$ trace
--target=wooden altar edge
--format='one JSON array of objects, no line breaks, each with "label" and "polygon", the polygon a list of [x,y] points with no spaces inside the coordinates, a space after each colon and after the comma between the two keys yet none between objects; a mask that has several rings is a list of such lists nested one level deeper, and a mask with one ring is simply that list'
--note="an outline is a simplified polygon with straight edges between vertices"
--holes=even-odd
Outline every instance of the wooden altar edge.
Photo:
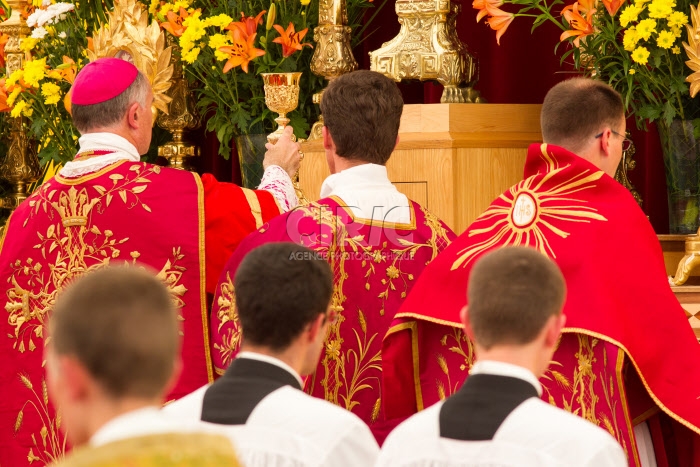
[{"label": "wooden altar edge", "polygon": [[[496,136],[492,133],[478,132],[433,132],[431,133],[399,133],[399,143],[394,150],[433,149],[476,148],[527,148],[530,144],[542,142],[540,132],[526,133],[501,133]],[[321,139],[302,143],[302,149],[306,152],[320,152],[324,150]]]}]

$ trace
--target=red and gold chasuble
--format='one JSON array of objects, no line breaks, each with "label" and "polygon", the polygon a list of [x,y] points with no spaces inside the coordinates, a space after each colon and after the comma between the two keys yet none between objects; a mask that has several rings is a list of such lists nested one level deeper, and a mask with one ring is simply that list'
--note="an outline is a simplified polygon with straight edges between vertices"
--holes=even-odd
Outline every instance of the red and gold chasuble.
[{"label": "red and gold chasuble", "polygon": [[[624,448],[632,465],[640,465],[632,427],[660,410],[693,432],[700,434],[700,347],[680,306],[668,284],[660,246],[652,228],[627,189],[587,161],[557,146],[535,144],[530,146],[525,169],[525,179],[501,195],[458,239],[429,265],[399,311],[383,344],[384,372],[385,408],[388,417],[405,417],[452,394],[463,382],[474,359],[473,347],[463,332],[458,312],[466,303],[466,289],[471,268],[482,253],[506,245],[531,246],[556,261],[567,280],[566,327],[549,369],[541,381],[544,390],[543,399],[572,412],[608,430]],[[625,372],[625,365],[637,370]]]},{"label": "red and gold chasuble", "polygon": [[411,224],[393,224],[355,219],[343,201],[336,197],[329,197],[280,216],[244,240],[227,265],[221,277],[214,303],[211,322],[214,364],[217,373],[223,373],[240,348],[241,331],[235,308],[233,281],[236,269],[245,255],[257,246],[271,242],[292,242],[304,245],[321,253],[331,265],[334,275],[333,308],[338,314],[337,322],[331,327],[317,371],[306,380],[305,391],[352,411],[369,424],[376,436],[381,439],[389,433],[381,403],[381,375],[382,371],[381,342],[397,310],[425,267],[455,237],[450,228],[415,202],[411,202]]},{"label": "red and gold chasuble", "polygon": [[0,257],[0,293],[6,318],[0,322],[2,328],[0,378],[0,466],[42,465],[61,456],[66,448],[60,418],[48,400],[44,371],[43,351],[47,320],[58,293],[80,274],[108,265],[144,265],[154,270],[169,289],[179,309],[183,340],[183,373],[168,399],[181,397],[212,380],[204,286],[204,193],[198,176],[185,171],[165,169],[149,164],[121,161],[89,175],[68,179],[57,176],[43,185],[13,212],[6,226]]}]

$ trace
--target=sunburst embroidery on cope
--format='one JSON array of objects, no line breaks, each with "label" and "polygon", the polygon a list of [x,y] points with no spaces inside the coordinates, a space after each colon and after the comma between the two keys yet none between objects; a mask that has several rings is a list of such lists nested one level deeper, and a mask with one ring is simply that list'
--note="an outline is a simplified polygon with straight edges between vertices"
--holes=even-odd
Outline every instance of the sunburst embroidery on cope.
[{"label": "sunburst embroidery on cope", "polygon": [[503,194],[478,218],[476,222],[490,220],[494,221],[488,227],[472,229],[468,235],[472,237],[477,235],[491,233],[488,238],[460,251],[459,256],[452,266],[451,271],[465,265],[481,253],[499,245],[530,245],[549,257],[557,258],[548,241],[548,235],[554,234],[562,238],[568,237],[570,233],[564,230],[564,222],[581,222],[588,223],[592,220],[607,221],[595,208],[586,205],[587,201],[573,196],[577,193],[596,187],[595,182],[603,176],[603,171],[592,172],[587,170],[576,173],[566,180],[550,187],[544,188],[552,178],[562,175],[571,165],[561,165],[547,150],[547,144],[542,144],[541,149],[541,157],[546,165],[546,173],[538,182],[539,174],[530,177],[522,181]]}]

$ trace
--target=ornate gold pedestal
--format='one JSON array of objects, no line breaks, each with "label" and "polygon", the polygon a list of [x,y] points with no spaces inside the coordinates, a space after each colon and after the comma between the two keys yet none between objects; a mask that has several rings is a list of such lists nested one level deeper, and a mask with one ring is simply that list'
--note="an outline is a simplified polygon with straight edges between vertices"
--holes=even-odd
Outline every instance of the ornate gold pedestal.
[{"label": "ornate gold pedestal", "polygon": [[472,88],[478,78],[476,58],[469,53],[465,44],[460,41],[456,33],[456,17],[462,7],[447,0],[397,0],[395,6],[401,27],[398,35],[379,49],[370,53],[371,61],[371,70],[379,72],[397,81],[413,79],[426,80],[437,80],[445,87],[440,103],[474,103],[483,101],[478,92]]},{"label": "ornate gold pedestal", "polygon": [[[9,196],[0,200],[1,208],[15,209],[28,195],[26,186],[40,178],[41,172],[35,150],[31,146],[21,117],[10,119],[11,129],[10,143],[7,152],[0,167],[0,177],[12,183],[13,191]],[[21,68],[25,59],[30,59],[29,55],[20,50],[20,41],[26,37],[30,30],[25,21],[20,14],[25,2],[21,0],[11,0],[7,2],[12,10],[12,14],[6,21],[0,24],[0,31],[10,36],[5,48],[7,68],[7,75]]]},{"label": "ornate gold pedestal", "polygon": [[[316,45],[310,68],[313,73],[324,78],[329,81],[343,74],[354,71],[358,66],[351,49],[351,28],[347,26],[347,10],[345,0],[321,0],[319,4],[319,25],[314,30],[314,38]],[[321,130],[324,124],[321,114],[318,121],[313,125],[308,140],[321,139],[322,135]],[[320,105],[323,91],[313,95],[313,103]]]},{"label": "ornate gold pedestal", "polygon": [[168,114],[160,114],[156,123],[162,128],[171,132],[173,139],[168,143],[158,148],[158,155],[167,159],[170,167],[189,170],[191,167],[186,158],[199,156],[199,148],[184,142],[184,131],[193,130],[199,127],[201,120],[194,104],[194,100],[187,81],[184,77],[177,40],[168,34],[168,45],[172,47],[173,51],[171,62],[173,66],[173,74],[168,94],[172,99],[168,105]]}]

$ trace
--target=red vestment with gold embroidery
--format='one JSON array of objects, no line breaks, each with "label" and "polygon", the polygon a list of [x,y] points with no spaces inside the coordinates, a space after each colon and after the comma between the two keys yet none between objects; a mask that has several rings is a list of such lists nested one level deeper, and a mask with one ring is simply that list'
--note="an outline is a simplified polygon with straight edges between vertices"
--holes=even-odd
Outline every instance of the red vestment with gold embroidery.
[{"label": "red vestment with gold embroidery", "polygon": [[[43,347],[47,321],[57,293],[79,275],[106,265],[142,264],[155,270],[169,289],[180,308],[179,315],[182,325],[182,375],[167,399],[176,399],[213,380],[209,345],[208,318],[205,296],[205,273],[218,277],[228,256],[244,236],[280,212],[269,193],[244,190],[234,185],[216,182],[211,176],[203,177],[204,187],[198,175],[148,164],[120,161],[88,175],[69,179],[58,176],[45,183],[13,212],[5,228],[0,256],[0,292],[7,318],[1,322],[2,332],[0,381],[0,466],[42,465],[62,455],[66,449],[60,418],[48,400],[43,365]],[[205,224],[207,245],[205,266]]]},{"label": "red vestment with gold embroidery", "polygon": [[487,251],[506,245],[528,245],[551,257],[560,267],[567,282],[566,327],[550,368],[541,380],[544,390],[543,399],[583,417],[609,431],[625,449],[631,465],[640,465],[632,427],[660,410],[688,429],[688,434],[700,433],[700,348],[684,312],[669,287],[659,242],[644,214],[626,189],[587,161],[557,146],[535,144],[529,147],[524,179],[501,195],[456,241],[430,264],[399,311],[383,344],[384,370],[385,408],[389,417],[405,417],[453,393],[463,382],[474,359],[473,348],[462,330],[459,314],[465,303],[469,273],[476,260]]},{"label": "red vestment with gold embroidery", "polygon": [[227,265],[221,277],[214,302],[211,321],[214,367],[220,375],[240,349],[241,331],[235,308],[233,281],[236,269],[245,255],[256,247],[268,242],[294,242],[316,250],[329,262],[334,274],[333,308],[338,314],[337,322],[331,326],[317,370],[306,381],[304,391],[352,411],[367,423],[378,438],[383,440],[389,428],[381,408],[381,342],[397,310],[425,267],[455,237],[450,228],[415,202],[411,202],[411,224],[393,224],[356,219],[340,198],[330,197],[297,209],[275,219],[244,240]]}]

